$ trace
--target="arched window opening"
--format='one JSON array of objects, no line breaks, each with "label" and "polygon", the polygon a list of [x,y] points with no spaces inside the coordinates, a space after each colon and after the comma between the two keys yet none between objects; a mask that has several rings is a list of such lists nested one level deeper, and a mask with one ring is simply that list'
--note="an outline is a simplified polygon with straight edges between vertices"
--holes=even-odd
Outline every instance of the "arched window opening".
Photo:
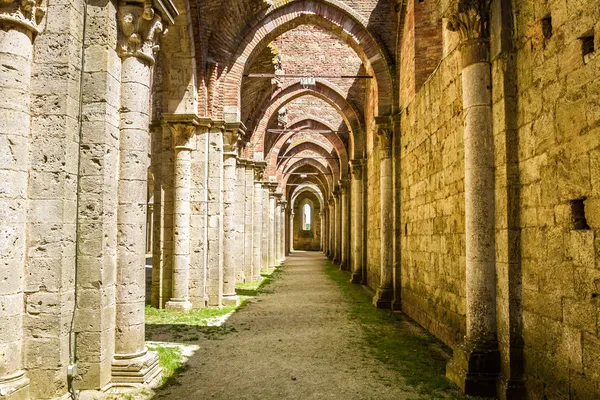
[{"label": "arched window opening", "polygon": [[312,212],[311,207],[307,202],[303,207],[303,222],[302,226],[304,231],[310,231],[311,227],[311,214]]}]

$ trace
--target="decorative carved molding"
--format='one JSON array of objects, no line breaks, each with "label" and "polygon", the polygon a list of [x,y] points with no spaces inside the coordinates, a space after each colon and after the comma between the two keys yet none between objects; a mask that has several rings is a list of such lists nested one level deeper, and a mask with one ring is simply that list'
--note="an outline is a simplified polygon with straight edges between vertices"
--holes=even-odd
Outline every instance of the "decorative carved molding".
[{"label": "decorative carved molding", "polygon": [[223,134],[223,149],[224,153],[232,153],[237,151],[240,138],[238,130],[225,130]]},{"label": "decorative carved molding", "polygon": [[364,159],[358,159],[354,160],[351,160],[350,165],[352,177],[357,180],[361,180],[363,176],[364,168],[365,164]]},{"label": "decorative carved molding", "polygon": [[190,148],[190,140],[196,132],[196,126],[189,124],[174,124],[170,126],[172,132],[173,146],[175,148]]},{"label": "decorative carved molding", "polygon": [[489,39],[489,13],[491,0],[460,0],[452,13],[449,15],[447,27],[450,31],[458,32],[462,41],[485,39]]},{"label": "decorative carved molding", "polygon": [[266,168],[267,163],[266,162],[258,161],[254,161],[255,179],[257,181],[261,181],[264,179],[264,175]]},{"label": "decorative carved molding", "polygon": [[380,157],[385,158],[390,158],[392,155],[393,126],[391,123],[389,124],[379,124],[377,127],[377,132],[379,141]]},{"label": "decorative carved molding", "polygon": [[43,5],[43,0],[0,0],[0,24],[5,25],[25,28],[35,34],[39,33],[39,25],[46,11]]},{"label": "decorative carved molding", "polygon": [[158,41],[161,34],[166,32],[161,16],[156,13],[151,2],[146,1],[143,5],[124,5],[120,7],[118,16],[119,26],[118,50],[121,57],[128,57],[132,56],[141,58],[151,65],[155,62],[155,54],[159,49]]}]

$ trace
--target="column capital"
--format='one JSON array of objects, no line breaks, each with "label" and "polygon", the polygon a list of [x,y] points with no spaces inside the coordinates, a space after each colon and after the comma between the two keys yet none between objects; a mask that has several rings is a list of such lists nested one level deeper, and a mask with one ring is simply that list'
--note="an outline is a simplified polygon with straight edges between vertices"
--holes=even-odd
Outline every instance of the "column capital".
[{"label": "column capital", "polygon": [[350,182],[350,180],[348,179],[341,179],[338,184],[339,184],[340,192],[342,195],[347,193],[348,185]]},{"label": "column capital", "polygon": [[7,26],[11,26],[29,31],[34,35],[40,32],[40,23],[46,12],[43,0],[0,0],[0,24]]},{"label": "column capital", "polygon": [[247,165],[248,160],[244,158],[238,158],[237,162],[237,166],[241,168],[246,168],[246,163]]},{"label": "column capital", "polygon": [[278,184],[277,182],[269,181],[267,184],[270,191],[270,193],[272,196],[281,195],[281,193],[277,193],[276,190],[278,186]]},{"label": "column capital", "polygon": [[223,139],[224,152],[237,152],[241,146],[243,137],[244,137],[246,128],[244,124],[240,122],[225,122],[225,129]]},{"label": "column capital", "polygon": [[393,116],[389,115],[385,116],[380,116],[374,117],[377,125],[377,131],[379,142],[379,147],[381,152],[380,156],[384,158],[391,158],[392,154],[392,142],[394,127],[394,121]]},{"label": "column capital", "polygon": [[365,159],[355,159],[350,161],[350,165],[352,177],[357,180],[361,180],[363,175],[364,169],[366,163]]},{"label": "column capital", "polygon": [[328,204],[331,206],[333,206],[335,202],[333,195],[328,199]]},{"label": "column capital", "polygon": [[489,13],[491,0],[458,0],[451,5],[446,12],[448,20],[447,29],[454,32],[458,32],[461,42],[461,48],[463,68],[469,65],[480,62],[489,62]]},{"label": "column capital", "polygon": [[264,177],[264,173],[266,169],[267,163],[264,161],[253,161],[253,165],[255,172],[257,182],[258,181],[262,181]]},{"label": "column capital", "polygon": [[120,5],[118,12],[118,26],[119,30],[118,41],[118,53],[121,58],[132,57],[136,57],[152,66],[155,62],[155,55],[159,49],[158,43],[161,34],[166,33],[166,28],[163,23],[162,17],[154,8],[151,3],[137,4],[128,3]]},{"label": "column capital", "polygon": [[173,147],[175,149],[188,150],[192,150],[190,140],[195,134],[196,130],[196,126],[192,124],[169,124],[172,133]]},{"label": "column capital", "polygon": [[462,41],[466,41],[476,39],[487,39],[489,36],[489,13],[491,0],[452,0],[445,11],[444,15],[448,20],[447,29],[454,32],[458,32]]}]

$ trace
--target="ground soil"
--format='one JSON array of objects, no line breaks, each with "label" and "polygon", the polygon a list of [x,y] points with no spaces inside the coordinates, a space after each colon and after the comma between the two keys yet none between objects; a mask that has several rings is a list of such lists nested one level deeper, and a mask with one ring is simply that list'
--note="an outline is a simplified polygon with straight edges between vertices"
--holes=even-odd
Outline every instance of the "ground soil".
[{"label": "ground soil", "polygon": [[323,273],[323,265],[327,259],[320,253],[294,253],[287,259],[281,276],[267,287],[268,291],[251,300],[249,304],[231,316],[221,334],[214,336],[202,336],[197,342],[199,348],[189,359],[185,369],[163,388],[157,390],[153,398],[158,399],[423,399],[415,389],[404,384],[402,376],[371,356],[364,345],[362,328],[356,320],[348,319],[349,307],[338,286]]}]

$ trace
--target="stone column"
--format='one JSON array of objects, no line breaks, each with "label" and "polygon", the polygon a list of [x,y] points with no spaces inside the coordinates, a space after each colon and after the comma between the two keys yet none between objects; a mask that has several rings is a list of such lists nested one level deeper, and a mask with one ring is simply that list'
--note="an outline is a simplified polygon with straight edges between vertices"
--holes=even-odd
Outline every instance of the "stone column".
[{"label": "stone column", "polygon": [[263,202],[262,207],[262,267],[266,272],[269,268],[270,264],[270,256],[269,252],[270,238],[270,197],[269,182],[263,182],[263,191],[262,198]]},{"label": "stone column", "polygon": [[496,382],[500,368],[500,354],[498,348],[496,322],[496,286],[495,253],[494,141],[492,127],[491,88],[491,75],[488,22],[490,0],[475,2],[462,3],[449,18],[448,29],[459,32],[461,40],[460,48],[462,60],[462,91],[464,123],[465,184],[466,288],[466,335],[464,343],[454,348],[454,358],[447,364],[447,376],[469,395],[496,397]]},{"label": "stone column", "polygon": [[364,193],[364,189],[363,180],[365,159],[356,159],[351,161],[352,182],[351,183],[352,189],[351,199],[352,203],[351,228],[352,233],[351,260],[351,282],[359,285],[362,281],[364,239],[364,228],[363,224],[364,214],[364,203],[363,199]]},{"label": "stone column", "polygon": [[223,299],[223,264],[224,260],[223,243],[223,150],[223,136],[225,125],[222,121],[215,121],[210,129],[208,137],[209,144],[208,153],[207,189],[208,191],[207,214],[208,225],[206,238],[207,242],[206,271],[206,286],[209,306],[221,306]]},{"label": "stone column", "polygon": [[235,238],[238,248],[234,257],[236,277],[236,282],[242,283],[247,281],[247,280],[251,275],[246,276],[246,262],[245,258],[246,254],[246,250],[245,219],[245,200],[247,196],[246,191],[246,186],[245,182],[246,178],[246,160],[238,157],[236,171],[235,207],[234,217],[235,231]]},{"label": "stone column", "polygon": [[0,297],[3,301],[0,312],[0,397],[8,399],[29,398],[29,381],[23,368],[23,326],[24,288],[28,170],[28,154],[30,130],[30,113],[31,71],[33,39],[38,32],[38,23],[42,16],[39,2],[5,1],[0,4],[0,66],[0,90],[2,94],[0,102],[0,174],[3,186],[0,196],[0,276],[6,277],[0,284]]},{"label": "stone column", "polygon": [[349,234],[349,226],[348,203],[348,181],[343,179],[340,183],[341,191],[340,200],[341,198],[341,203],[340,212],[341,216],[340,220],[341,230],[341,237],[340,266],[340,270],[348,270],[348,264],[349,242],[350,237]]},{"label": "stone column", "polygon": [[244,234],[245,238],[244,243],[244,268],[246,281],[248,282],[253,280],[254,274],[253,268],[254,262],[254,198],[255,193],[254,186],[254,163],[248,160],[247,159],[245,166],[245,176],[246,193],[244,205],[244,226],[245,224]]},{"label": "stone column", "polygon": [[271,182],[269,185],[270,190],[269,205],[269,268],[274,269],[277,265],[276,244],[277,238],[276,215],[276,206],[278,199],[282,194],[275,193],[277,184]]},{"label": "stone column", "polygon": [[289,250],[290,252],[294,251],[294,218],[295,214],[292,209],[290,209],[289,224]]},{"label": "stone column", "polygon": [[253,242],[253,280],[261,280],[261,269],[263,265],[264,233],[264,228],[263,220],[264,214],[263,210],[264,200],[263,198],[264,192],[262,180],[265,167],[264,162],[255,161],[254,166],[255,177],[254,190],[254,205]]},{"label": "stone column", "polygon": [[235,217],[235,192],[237,151],[238,133],[236,130],[227,130],[224,135],[223,162],[223,266],[223,305],[238,305],[238,299],[235,292],[236,276],[235,253],[242,250],[236,241],[235,228],[236,230]]},{"label": "stone column", "polygon": [[323,210],[321,210],[319,214],[321,226],[320,227],[320,251],[325,251],[325,227],[324,229],[325,223],[325,214]]},{"label": "stone column", "polygon": [[329,232],[328,236],[329,242],[328,254],[328,258],[333,259],[334,255],[335,221],[334,202],[333,194],[328,201],[329,209],[328,216],[329,214],[329,222],[328,226]]},{"label": "stone column", "polygon": [[341,186],[338,182],[337,188],[334,194],[335,206],[335,256],[334,261],[337,265],[341,262],[342,248],[342,191]]},{"label": "stone column", "polygon": [[285,246],[286,226],[285,228],[287,201],[285,200],[280,200],[281,209],[280,213],[279,242],[279,261],[283,261],[286,257],[285,250]]},{"label": "stone column", "polygon": [[115,352],[112,368],[112,381],[119,384],[140,383],[148,382],[160,372],[157,353],[147,351],[145,344],[144,308],[145,304],[145,239],[148,148],[150,84],[156,43],[163,28],[161,18],[152,7],[137,5],[121,5],[118,17],[120,25],[119,54],[122,59],[121,78],[121,104],[119,150],[117,224],[117,260]]},{"label": "stone column", "polygon": [[175,124],[171,126],[174,157],[174,198],[173,221],[173,258],[172,281],[172,292],[170,300],[165,305],[166,309],[190,310],[192,305],[189,299],[190,263],[190,216],[191,212],[190,201],[191,177],[191,153],[192,149],[191,140],[197,130],[194,124]]},{"label": "stone column", "polygon": [[281,224],[281,207],[280,200],[276,199],[274,219],[274,225],[275,229],[274,234],[274,259],[275,265],[281,261],[280,254],[280,248],[281,230],[280,232]]},{"label": "stone column", "polygon": [[373,300],[373,304],[380,308],[391,308],[393,297],[393,223],[392,219],[393,209],[392,146],[393,125],[387,122],[387,117],[377,117],[378,121],[379,154],[380,162],[380,276],[380,282]]}]

